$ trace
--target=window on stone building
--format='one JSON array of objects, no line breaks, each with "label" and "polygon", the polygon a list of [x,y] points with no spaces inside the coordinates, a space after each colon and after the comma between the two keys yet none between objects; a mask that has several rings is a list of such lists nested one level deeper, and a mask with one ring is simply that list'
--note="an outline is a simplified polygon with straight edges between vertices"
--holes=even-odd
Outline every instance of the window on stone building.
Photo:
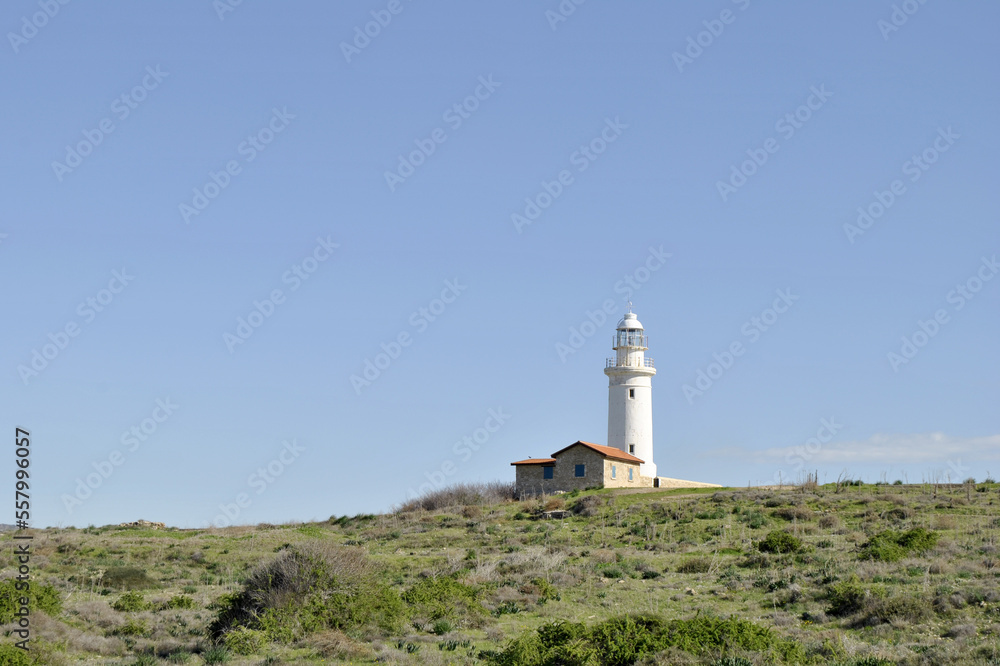
[{"label": "window on stone building", "polygon": [[634,454],[635,452],[635,445],[633,444],[629,444],[629,452],[630,454]]},{"label": "window on stone building", "polygon": [[575,464],[575,477],[585,477],[585,464]]},{"label": "window on stone building", "polygon": [[611,478],[614,479],[616,478],[616,467],[617,466],[613,465],[611,467]]},{"label": "window on stone building", "polygon": [[632,481],[633,479],[633,469],[631,468],[629,468],[628,473],[628,477],[629,481]]},{"label": "window on stone building", "polygon": [[554,467],[550,466],[545,466],[547,467],[543,467],[543,479],[553,479],[554,473]]},{"label": "window on stone building", "polygon": [[630,399],[634,399],[635,397],[635,390],[634,388],[630,388],[629,391],[629,397]]}]

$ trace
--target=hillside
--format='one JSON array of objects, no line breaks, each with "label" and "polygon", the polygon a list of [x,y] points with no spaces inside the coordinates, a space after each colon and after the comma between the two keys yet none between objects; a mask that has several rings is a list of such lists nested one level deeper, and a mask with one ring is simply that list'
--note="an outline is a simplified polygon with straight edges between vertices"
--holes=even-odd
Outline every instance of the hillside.
[{"label": "hillside", "polygon": [[[323,523],[202,530],[111,528],[35,530],[33,564],[38,584],[31,619],[33,662],[20,661],[9,633],[0,652],[0,663],[185,664],[373,663],[424,664],[838,664],[1000,664],[1000,555],[996,552],[1000,518],[1000,483],[949,486],[855,485],[779,489],[715,489],[636,492],[588,491],[521,502],[497,498],[498,487],[448,490],[390,514],[333,518]],[[5,580],[0,621],[13,620],[12,581]],[[5,577],[13,576],[11,534],[4,534]]]}]

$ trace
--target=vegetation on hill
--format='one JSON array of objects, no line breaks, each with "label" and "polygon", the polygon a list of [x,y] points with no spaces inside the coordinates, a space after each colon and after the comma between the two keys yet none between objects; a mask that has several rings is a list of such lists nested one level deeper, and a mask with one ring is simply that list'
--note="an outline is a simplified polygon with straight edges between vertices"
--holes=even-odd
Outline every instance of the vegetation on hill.
[{"label": "vegetation on hill", "polygon": [[[313,663],[479,664],[486,666],[681,664],[736,666],[767,664],[838,664],[842,666],[905,664],[1000,664],[1000,484],[970,483],[946,487],[848,484],[767,490],[586,491],[517,502],[505,484],[456,487],[430,494],[387,514],[334,517],[324,523],[187,530],[110,527],[36,531],[31,623],[33,650],[27,654],[12,648],[12,580],[0,581],[0,618],[8,635],[0,649],[0,664],[246,664]],[[544,512],[560,509],[567,517],[547,520]]]}]

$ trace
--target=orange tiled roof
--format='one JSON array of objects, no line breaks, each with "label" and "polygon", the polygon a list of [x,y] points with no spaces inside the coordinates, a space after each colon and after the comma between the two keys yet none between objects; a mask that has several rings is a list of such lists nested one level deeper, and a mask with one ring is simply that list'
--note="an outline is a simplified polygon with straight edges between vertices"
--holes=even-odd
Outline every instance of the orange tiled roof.
[{"label": "orange tiled roof", "polygon": [[556,462],[554,458],[530,458],[520,461],[512,462],[511,465],[526,465],[553,464]]},{"label": "orange tiled roof", "polygon": [[577,445],[581,445],[591,449],[605,457],[632,463],[643,463],[644,461],[617,448],[599,445],[593,443],[582,441],[578,441],[552,454],[554,457]]}]

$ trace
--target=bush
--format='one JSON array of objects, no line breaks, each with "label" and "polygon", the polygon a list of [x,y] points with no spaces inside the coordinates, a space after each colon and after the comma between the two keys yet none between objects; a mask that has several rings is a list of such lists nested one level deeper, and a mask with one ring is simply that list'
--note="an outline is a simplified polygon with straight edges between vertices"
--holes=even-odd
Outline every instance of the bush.
[{"label": "bush", "polygon": [[800,551],[802,547],[802,543],[799,539],[788,533],[781,531],[771,531],[767,535],[758,545],[758,549],[762,552],[781,554],[784,553],[792,553]]},{"label": "bush", "polygon": [[267,641],[265,633],[261,631],[246,628],[241,626],[234,629],[226,633],[223,637],[223,643],[230,652],[240,655],[247,656],[257,654],[263,648]]},{"label": "bush", "polygon": [[864,604],[861,614],[853,625],[861,627],[878,625],[901,619],[917,622],[927,619],[930,615],[929,605],[924,601],[915,597],[900,595],[887,596],[883,594],[873,594]]},{"label": "bush", "polygon": [[827,589],[827,598],[831,605],[827,612],[833,615],[842,616],[861,611],[865,606],[866,600],[873,596],[878,597],[884,597],[886,592],[881,588],[868,589],[863,587],[857,575],[852,575],[848,580],[832,584]]},{"label": "bush", "polygon": [[176,595],[167,600],[166,607],[170,609],[192,609],[196,608],[195,600],[191,597],[186,595]]},{"label": "bush", "polygon": [[458,484],[435,490],[431,490],[419,497],[409,501],[398,507],[397,512],[405,512],[419,510],[433,511],[453,507],[460,507],[473,505],[478,506],[494,504],[513,500],[517,498],[514,482],[491,482],[489,483],[474,483]]},{"label": "bush", "polygon": [[155,583],[141,568],[126,566],[116,566],[108,569],[101,579],[101,584],[105,587],[114,588],[124,590],[147,589],[155,587]]},{"label": "bush", "polygon": [[403,601],[411,606],[415,615],[434,620],[445,618],[455,618],[464,614],[481,615],[485,611],[478,602],[476,589],[449,577],[424,578],[415,584],[402,595]]},{"label": "bush", "polygon": [[760,511],[751,509],[745,511],[740,515],[739,520],[747,525],[750,529],[758,529],[767,525],[768,521],[767,517]]},{"label": "bush", "polygon": [[129,591],[122,594],[110,605],[114,610],[122,612],[139,612],[147,609],[149,605],[145,600],[143,594],[140,592]]},{"label": "bush", "polygon": [[779,509],[773,512],[774,516],[790,522],[795,521],[810,521],[814,516],[813,511],[805,507],[794,506]]},{"label": "bush", "polygon": [[231,660],[231,653],[225,646],[214,646],[205,651],[202,657],[206,665],[224,664]]},{"label": "bush", "polygon": [[126,623],[114,629],[111,633],[118,636],[127,637],[138,637],[149,635],[149,628],[147,624],[144,620],[129,619]]},{"label": "bush", "polygon": [[831,514],[822,516],[819,521],[819,526],[824,529],[835,529],[840,527],[841,523],[840,518]]},{"label": "bush", "polygon": [[264,631],[269,640],[289,641],[304,634],[324,629],[341,629],[373,627],[389,634],[400,627],[405,616],[405,608],[398,595],[377,577],[378,572],[361,549],[319,543],[291,547],[282,551],[275,559],[259,567],[251,573],[240,592],[220,598],[218,616],[209,628],[210,636],[216,640],[238,627]]},{"label": "bush", "polygon": [[62,601],[58,591],[50,585],[41,585],[33,582],[29,585],[27,590],[18,590],[16,579],[7,579],[0,582],[0,624],[5,624],[13,621],[21,607],[20,602],[22,598],[27,597],[29,612],[41,611],[52,616],[58,615],[62,609]]},{"label": "bush", "polygon": [[439,619],[433,623],[432,628],[432,632],[436,635],[443,635],[449,632],[453,629],[453,625],[447,620],[443,619]]},{"label": "bush", "polygon": [[778,638],[769,629],[746,620],[700,616],[686,620],[665,621],[656,615],[628,615],[601,622],[588,630],[584,625],[562,622],[545,625],[510,642],[501,652],[483,654],[489,662],[502,666],[545,665],[549,664],[629,666],[646,656],[668,649],[675,648],[700,656],[724,654],[732,651],[761,653],[787,660],[804,660],[804,650],[796,643]]},{"label": "bush", "polygon": [[588,495],[578,499],[569,507],[573,514],[585,517],[592,517],[598,515],[600,507],[604,504],[604,499],[597,495]]},{"label": "bush", "polygon": [[0,666],[31,666],[33,662],[29,655],[29,652],[16,647],[10,644],[0,644]]},{"label": "bush", "polygon": [[895,562],[909,555],[922,553],[934,547],[938,539],[938,535],[923,528],[915,528],[902,533],[889,530],[878,533],[860,547],[860,558],[888,562]]},{"label": "bush", "polygon": [[686,574],[699,573],[705,573],[709,571],[711,567],[711,562],[708,558],[700,557],[694,557],[684,560],[677,568],[677,572]]}]

